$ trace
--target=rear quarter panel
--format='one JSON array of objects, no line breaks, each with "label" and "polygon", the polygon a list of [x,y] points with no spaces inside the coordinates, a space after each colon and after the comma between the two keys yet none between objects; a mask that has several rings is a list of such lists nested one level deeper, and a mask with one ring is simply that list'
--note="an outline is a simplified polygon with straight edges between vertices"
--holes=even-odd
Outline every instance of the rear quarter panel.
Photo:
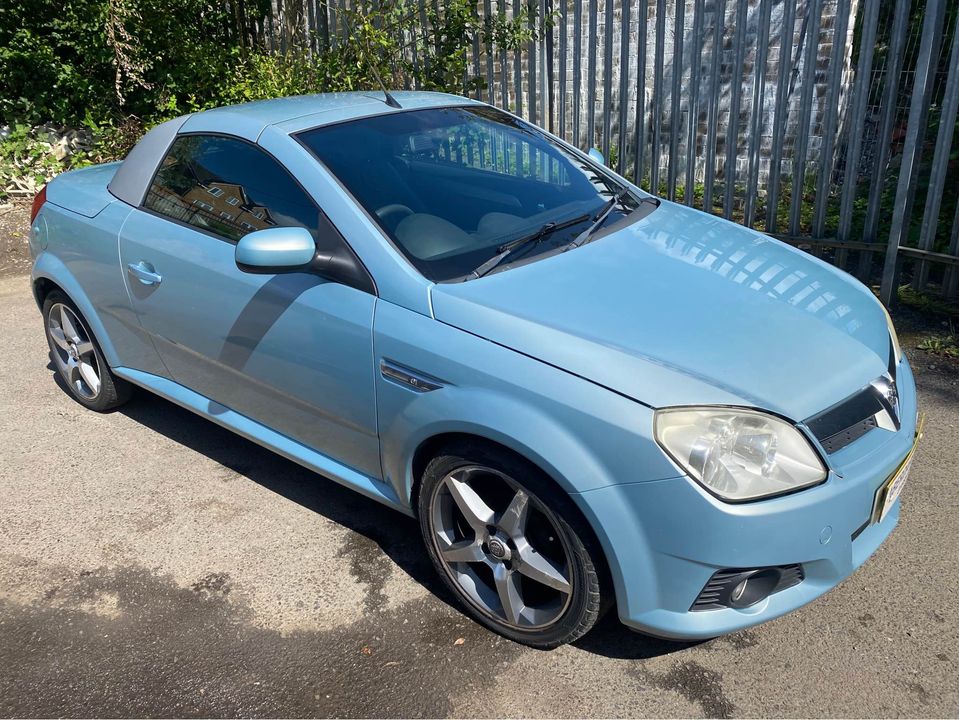
[{"label": "rear quarter panel", "polygon": [[[75,303],[93,332],[109,365],[134,367],[157,375],[166,375],[150,339],[141,328],[130,303],[119,262],[118,243],[119,230],[133,208],[108,196],[105,185],[109,178],[105,178],[100,192],[108,198],[100,210],[90,217],[61,206],[48,198],[38,216],[46,225],[46,245],[36,256],[32,273],[34,284],[42,278],[60,287]],[[70,176],[58,179],[58,191],[55,197],[62,203],[78,202],[92,204],[86,188],[75,196],[70,193]]]},{"label": "rear quarter panel", "polygon": [[108,185],[122,163],[116,162],[87,167],[67,172],[55,177],[47,186],[47,201],[87,218],[93,218],[116,199],[107,190]]}]

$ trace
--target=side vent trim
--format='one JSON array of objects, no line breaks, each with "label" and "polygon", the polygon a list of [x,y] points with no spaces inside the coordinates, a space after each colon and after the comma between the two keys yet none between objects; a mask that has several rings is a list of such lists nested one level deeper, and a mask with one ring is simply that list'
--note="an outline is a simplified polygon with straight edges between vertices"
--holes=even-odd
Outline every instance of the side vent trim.
[{"label": "side vent trim", "polygon": [[444,387],[445,383],[431,376],[413,370],[385,359],[380,362],[381,375],[386,379],[405,388],[418,393],[430,392]]}]

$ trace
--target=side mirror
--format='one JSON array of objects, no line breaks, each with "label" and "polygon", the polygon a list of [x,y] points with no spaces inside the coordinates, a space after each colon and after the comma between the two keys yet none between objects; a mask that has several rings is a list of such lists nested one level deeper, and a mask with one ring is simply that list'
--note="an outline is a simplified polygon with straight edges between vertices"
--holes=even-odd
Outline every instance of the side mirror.
[{"label": "side mirror", "polygon": [[588,156],[598,163],[604,166],[606,165],[606,161],[604,156],[600,150],[594,147],[588,151]]},{"label": "side mirror", "polygon": [[303,227],[274,227],[248,233],[239,240],[235,249],[235,260],[239,269],[245,272],[271,274],[306,270],[313,260],[316,250],[316,244],[311,233]]}]

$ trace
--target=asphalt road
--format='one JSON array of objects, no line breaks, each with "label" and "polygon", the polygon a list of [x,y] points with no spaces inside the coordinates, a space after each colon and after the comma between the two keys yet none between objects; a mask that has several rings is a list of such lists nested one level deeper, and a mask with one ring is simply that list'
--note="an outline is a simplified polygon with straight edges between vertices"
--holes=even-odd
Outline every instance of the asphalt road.
[{"label": "asphalt road", "polygon": [[24,276],[0,278],[0,686],[0,715],[5,716],[686,716],[958,716],[959,707],[959,484],[955,473],[959,440],[959,366],[913,350],[928,431],[903,496],[902,522],[891,538],[862,569],[833,592],[796,613],[755,629],[696,645],[661,642],[629,632],[611,616],[577,645],[550,652],[532,651],[499,638],[465,619],[434,579],[413,522],[158,398],[140,392],[124,409],[105,416],[87,412],[55,383],[39,318]]}]

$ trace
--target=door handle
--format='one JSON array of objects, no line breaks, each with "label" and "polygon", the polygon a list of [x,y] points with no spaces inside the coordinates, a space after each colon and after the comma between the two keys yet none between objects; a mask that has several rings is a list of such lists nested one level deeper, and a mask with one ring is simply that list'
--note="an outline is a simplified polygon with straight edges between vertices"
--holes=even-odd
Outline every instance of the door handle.
[{"label": "door handle", "polygon": [[139,280],[143,285],[156,285],[160,284],[162,280],[162,276],[155,272],[153,267],[145,262],[141,261],[138,263],[129,263],[127,267],[129,274]]}]

